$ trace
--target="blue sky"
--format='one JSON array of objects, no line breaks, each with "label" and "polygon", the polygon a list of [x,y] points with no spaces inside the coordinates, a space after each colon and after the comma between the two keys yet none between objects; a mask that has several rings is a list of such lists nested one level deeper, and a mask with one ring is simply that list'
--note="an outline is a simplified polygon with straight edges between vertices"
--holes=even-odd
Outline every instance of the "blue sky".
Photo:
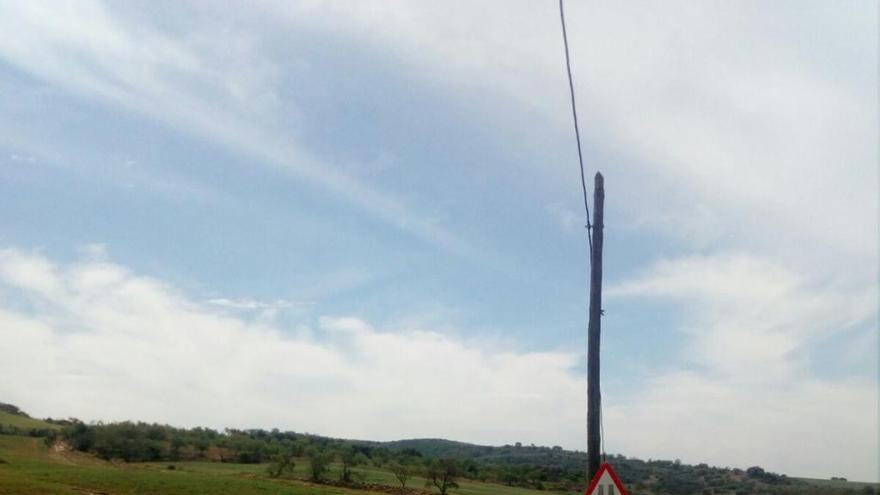
[{"label": "blue sky", "polygon": [[[556,2],[263,2],[214,7],[196,2],[4,4],[0,24],[0,270],[0,335],[17,346],[2,351],[0,397],[36,414],[110,420],[133,418],[184,425],[277,427],[370,439],[435,436],[493,444],[524,442],[584,449],[586,239]],[[743,466],[755,464],[790,474],[877,480],[877,184],[876,3],[731,3],[572,2],[567,13],[588,174],[602,170],[607,187],[603,358],[606,447],[626,455]]]}]

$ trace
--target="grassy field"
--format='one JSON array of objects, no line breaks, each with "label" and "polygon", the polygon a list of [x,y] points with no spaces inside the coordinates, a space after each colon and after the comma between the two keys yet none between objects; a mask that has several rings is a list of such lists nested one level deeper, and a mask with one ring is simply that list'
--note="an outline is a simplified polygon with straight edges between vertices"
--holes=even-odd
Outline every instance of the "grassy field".
[{"label": "grassy field", "polygon": [[[0,435],[0,495],[12,494],[139,495],[251,494],[320,495],[365,495],[379,492],[315,484],[305,481],[309,464],[305,459],[298,459],[292,476],[272,480],[266,473],[266,465],[202,462],[176,462],[169,470],[170,463],[138,463],[108,462],[86,454],[48,447],[43,439],[23,436]],[[449,491],[454,495],[534,495],[550,493],[573,495],[462,480],[460,488]],[[841,493],[849,488],[853,494],[861,495],[868,483],[807,479],[801,478],[810,485],[793,486],[783,493],[800,494]],[[371,466],[354,468],[355,479],[370,484],[397,487],[399,483],[389,471]],[[45,423],[28,418],[0,413],[0,424],[11,424],[21,428],[45,428]],[[408,488],[437,492],[425,487],[425,479],[414,477],[407,482]],[[341,466],[332,464],[327,479],[338,479]]]},{"label": "grassy field", "polygon": [[[0,436],[0,494],[58,494],[85,495],[161,494],[174,495],[216,494],[306,495],[353,494],[366,495],[374,492],[311,484],[294,478],[306,477],[307,461],[298,460],[293,479],[270,479],[265,473],[266,465],[256,465],[197,462],[174,463],[175,470],[168,469],[168,463],[109,463],[81,453],[55,450],[46,446],[42,439],[17,436]],[[543,492],[499,485],[462,481],[461,488],[450,491],[457,495],[536,495]],[[391,473],[377,468],[359,468],[354,471],[365,482],[394,486],[398,483]],[[407,487],[424,489],[424,479],[414,478],[408,482]],[[328,477],[337,478],[339,466],[332,466]]]},{"label": "grassy field", "polygon": [[0,425],[6,425],[11,426],[25,430],[36,429],[59,429],[59,426],[51,424],[44,421],[19,415],[9,413],[4,411],[0,411]]}]

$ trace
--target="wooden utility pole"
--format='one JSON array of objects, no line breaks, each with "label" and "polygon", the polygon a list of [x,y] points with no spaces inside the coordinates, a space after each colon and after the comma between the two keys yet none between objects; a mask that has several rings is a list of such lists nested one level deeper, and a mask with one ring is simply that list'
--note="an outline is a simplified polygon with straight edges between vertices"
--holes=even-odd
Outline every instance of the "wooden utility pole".
[{"label": "wooden utility pole", "polygon": [[588,413],[587,417],[588,427],[588,484],[599,470],[600,462],[600,432],[601,410],[600,377],[600,346],[602,303],[601,291],[602,285],[603,218],[604,214],[604,179],[600,172],[595,175],[594,194],[594,205],[592,231],[592,249],[590,254],[591,264],[591,269],[588,334]]}]

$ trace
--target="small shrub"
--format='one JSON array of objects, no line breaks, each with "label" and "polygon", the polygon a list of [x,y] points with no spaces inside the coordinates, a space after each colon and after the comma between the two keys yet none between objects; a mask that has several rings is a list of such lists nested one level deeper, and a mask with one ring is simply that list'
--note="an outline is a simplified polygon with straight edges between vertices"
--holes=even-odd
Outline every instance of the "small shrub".
[{"label": "small shrub", "polygon": [[329,464],[333,460],[333,456],[332,452],[325,451],[313,447],[306,451],[306,456],[310,464],[311,480],[317,482],[321,482]]},{"label": "small shrub", "polygon": [[267,468],[267,472],[271,478],[276,478],[284,474],[294,473],[295,463],[292,456],[286,452],[282,454],[279,454],[273,457],[272,461]]}]

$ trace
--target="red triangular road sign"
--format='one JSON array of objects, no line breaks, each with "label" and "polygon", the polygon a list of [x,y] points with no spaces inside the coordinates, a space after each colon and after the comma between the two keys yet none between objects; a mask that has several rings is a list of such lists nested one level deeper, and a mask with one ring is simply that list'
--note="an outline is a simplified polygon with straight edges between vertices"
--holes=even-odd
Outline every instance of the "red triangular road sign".
[{"label": "red triangular road sign", "polygon": [[629,494],[609,463],[602,463],[602,464],[591,482],[586,492],[586,495],[627,495]]}]

